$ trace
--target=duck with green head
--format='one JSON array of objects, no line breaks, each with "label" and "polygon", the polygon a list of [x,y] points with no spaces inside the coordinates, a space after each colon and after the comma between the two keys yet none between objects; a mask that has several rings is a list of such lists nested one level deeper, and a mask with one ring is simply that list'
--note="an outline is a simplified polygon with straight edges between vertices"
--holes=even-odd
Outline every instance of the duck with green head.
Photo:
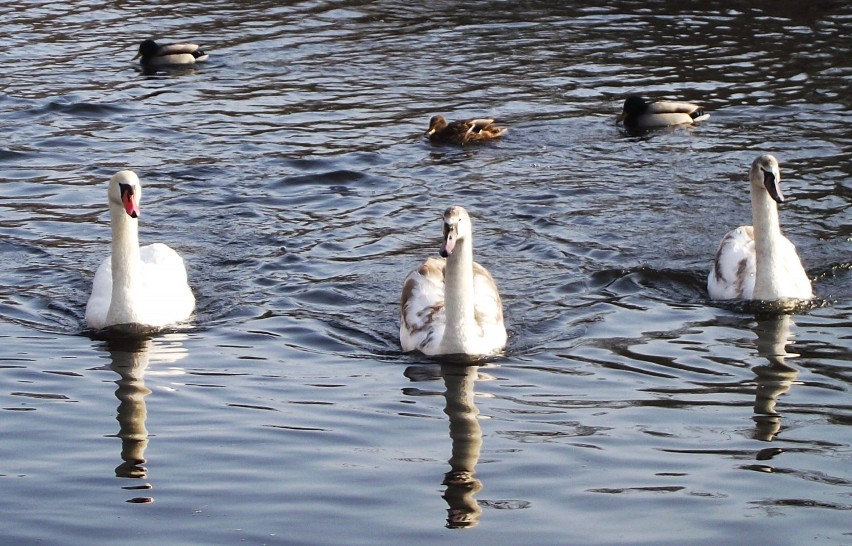
[{"label": "duck with green head", "polygon": [[622,112],[618,116],[616,122],[623,122],[624,126],[631,129],[644,129],[694,123],[710,118],[701,106],[692,103],[677,101],[661,101],[649,102],[639,95],[634,95],[627,98],[624,103]]},{"label": "duck with green head", "polygon": [[145,68],[151,68],[167,66],[184,66],[206,61],[210,57],[195,44],[187,43],[158,45],[153,39],[147,39],[140,44],[137,55],[132,60],[140,59],[140,64]]}]

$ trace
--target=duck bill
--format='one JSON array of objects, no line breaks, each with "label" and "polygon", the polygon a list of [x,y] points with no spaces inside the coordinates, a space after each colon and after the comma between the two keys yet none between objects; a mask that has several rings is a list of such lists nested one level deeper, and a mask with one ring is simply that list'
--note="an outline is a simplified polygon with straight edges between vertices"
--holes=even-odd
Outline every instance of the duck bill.
[{"label": "duck bill", "polygon": [[138,195],[134,190],[133,186],[126,184],[121,184],[120,186],[121,200],[126,213],[133,218],[138,218],[139,214]]},{"label": "duck bill", "polygon": [[772,199],[778,203],[782,203],[784,201],[784,197],[780,187],[780,173],[774,170],[764,172],[764,186]]},{"label": "duck bill", "polygon": [[621,112],[616,118],[616,123],[619,123],[624,121],[624,118],[625,120],[627,116],[626,112]]},{"label": "duck bill", "polygon": [[143,53],[139,52],[131,59],[134,61],[138,59],[143,55],[141,54]]}]

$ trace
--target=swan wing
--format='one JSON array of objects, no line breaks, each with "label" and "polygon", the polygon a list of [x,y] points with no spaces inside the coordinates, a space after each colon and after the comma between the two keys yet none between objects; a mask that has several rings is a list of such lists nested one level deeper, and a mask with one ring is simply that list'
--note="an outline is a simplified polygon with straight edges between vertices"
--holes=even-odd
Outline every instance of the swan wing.
[{"label": "swan wing", "polygon": [[732,299],[752,299],[756,272],[754,234],[752,226],[742,226],[728,232],[723,238],[718,248],[713,267],[708,276],[708,292],[711,298],[719,300]]},{"label": "swan wing", "polygon": [[97,270],[93,281],[91,294],[86,307],[85,318],[87,324],[89,328],[100,329],[107,326],[106,319],[110,304],[112,292],[112,280],[111,257],[107,256],[102,262]]},{"label": "swan wing", "polygon": [[158,327],[186,320],[192,313],[195,307],[195,298],[188,284],[184,262],[178,253],[164,244],[156,243],[139,248],[142,265],[142,291],[140,304],[143,310],[140,319],[147,325]]},{"label": "swan wing", "polygon": [[444,259],[429,258],[419,267],[408,274],[404,282],[401,299],[400,343],[404,352],[418,350],[428,355],[435,353],[443,337],[446,320],[444,309],[444,272],[446,263]]},{"label": "swan wing", "polygon": [[784,287],[783,292],[786,297],[798,299],[811,299],[813,295],[812,285],[804,268],[795,246],[790,240],[783,236],[779,240],[777,251],[782,255],[780,262],[784,271],[780,278],[784,279]]},{"label": "swan wing", "polygon": [[474,261],[474,298],[475,320],[479,328],[481,337],[486,348],[482,354],[490,354],[499,350],[505,346],[507,338],[503,317],[502,302],[496,285],[491,275],[483,266]]}]

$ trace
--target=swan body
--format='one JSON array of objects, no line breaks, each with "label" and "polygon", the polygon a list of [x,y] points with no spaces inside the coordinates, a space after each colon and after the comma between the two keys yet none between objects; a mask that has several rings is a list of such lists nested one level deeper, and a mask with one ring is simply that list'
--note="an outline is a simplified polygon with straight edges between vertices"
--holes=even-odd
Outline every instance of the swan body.
[{"label": "swan body", "polygon": [[494,119],[474,119],[449,122],[441,115],[435,115],[430,120],[430,124],[426,134],[430,141],[444,143],[448,143],[464,145],[471,142],[483,141],[495,139],[503,135],[508,130],[494,125]]},{"label": "swan body", "polygon": [[443,258],[429,258],[419,267],[408,274],[404,282],[401,298],[400,342],[404,351],[419,351],[427,355],[467,355],[472,356],[493,355],[499,353],[506,346],[507,336],[504,324],[501,299],[493,279],[487,270],[473,260],[473,243],[470,217],[463,207],[455,206],[447,209],[443,216],[444,225],[443,229],[444,237],[440,252]]},{"label": "swan body", "polygon": [[781,233],[776,203],[785,201],[780,189],[780,172],[776,157],[766,154],[755,159],[750,170],[750,180],[753,226],[742,226],[728,232],[723,238],[718,248],[713,267],[708,276],[708,293],[712,299],[721,300],[735,299],[771,301],[785,299],[809,299],[813,297],[811,283],[803,267],[794,245]]},{"label": "swan body", "polygon": [[190,65],[207,60],[209,56],[204,52],[200,50],[198,45],[189,43],[158,45],[153,39],[147,39],[141,43],[137,54],[132,60],[141,59],[140,63],[144,68],[181,65]]},{"label": "swan body", "polygon": [[85,314],[87,325],[95,330],[121,325],[131,325],[155,329],[186,320],[194,310],[195,299],[187,282],[187,276],[183,260],[174,250],[159,242],[139,248],[138,233],[139,202],[141,195],[141,186],[137,176],[131,171],[120,171],[113,176],[109,185],[108,196],[112,235],[111,255],[102,262],[95,275]]},{"label": "swan body", "polygon": [[701,106],[686,102],[667,101],[649,102],[640,96],[632,95],[625,100],[622,111],[617,118],[617,122],[623,122],[625,127],[635,129],[643,129],[693,123],[705,120],[710,117]]}]

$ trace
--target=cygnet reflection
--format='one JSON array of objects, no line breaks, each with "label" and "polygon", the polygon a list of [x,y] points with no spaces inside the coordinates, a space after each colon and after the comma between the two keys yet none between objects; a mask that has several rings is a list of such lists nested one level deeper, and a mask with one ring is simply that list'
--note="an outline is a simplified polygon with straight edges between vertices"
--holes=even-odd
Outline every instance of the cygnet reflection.
[{"label": "cygnet reflection", "polygon": [[781,428],[781,415],[776,409],[778,397],[789,391],[798,374],[798,370],[788,364],[788,360],[799,355],[787,352],[787,346],[791,343],[792,329],[795,325],[788,314],[764,319],[760,319],[754,329],[757,336],[757,351],[760,356],[766,359],[768,363],[758,365],[753,368],[756,378],[757,387],[754,408],[755,415],[753,418],[756,424],[754,435],[755,439],[766,441],[773,441]]}]

